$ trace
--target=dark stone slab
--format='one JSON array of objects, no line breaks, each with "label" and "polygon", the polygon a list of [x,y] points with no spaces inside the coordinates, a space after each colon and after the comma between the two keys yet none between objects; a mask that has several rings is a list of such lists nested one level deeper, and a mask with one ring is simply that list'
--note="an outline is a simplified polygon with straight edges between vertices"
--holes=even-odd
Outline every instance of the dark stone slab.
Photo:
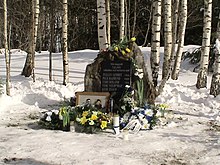
[{"label": "dark stone slab", "polygon": [[114,61],[103,61],[101,65],[101,91],[106,92],[111,92],[109,93],[115,92],[119,92],[123,91],[124,87],[127,85],[131,86],[131,82],[132,82],[131,78],[132,76],[131,61],[120,60],[116,60]]}]

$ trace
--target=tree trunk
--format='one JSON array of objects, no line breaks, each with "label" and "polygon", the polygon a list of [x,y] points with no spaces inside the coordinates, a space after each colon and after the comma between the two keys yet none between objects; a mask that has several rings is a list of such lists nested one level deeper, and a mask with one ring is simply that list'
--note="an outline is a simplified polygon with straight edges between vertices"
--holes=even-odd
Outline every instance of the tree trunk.
[{"label": "tree trunk", "polygon": [[120,29],[119,36],[121,40],[124,38],[125,32],[125,7],[124,5],[125,3],[124,4],[125,0],[120,0]]},{"label": "tree trunk", "polygon": [[33,81],[35,81],[34,68],[35,67],[34,65],[35,51],[37,36],[38,21],[39,11],[39,0],[33,0],[32,3],[32,22],[31,35],[29,45],[27,52],[27,55],[25,65],[23,69],[22,74],[23,75],[26,77],[29,77],[33,72]]},{"label": "tree trunk", "polygon": [[200,64],[200,68],[199,73],[197,77],[197,82],[196,86],[198,89],[202,88],[207,87],[207,78],[208,66],[209,58],[210,44],[211,30],[211,26],[212,8],[212,0],[204,0],[204,9],[205,7],[204,14],[204,21],[203,32],[202,49]]},{"label": "tree trunk", "polygon": [[[172,26],[172,44],[171,59],[171,66],[173,66],[175,58],[176,46],[177,40],[178,40],[177,38],[178,34],[177,30],[179,17],[180,15],[179,11],[180,9],[179,0],[175,0],[175,1],[173,0],[173,5],[174,7],[172,9],[172,23],[173,21]],[[181,26],[180,24],[179,29],[180,31]]]},{"label": "tree trunk", "polygon": [[164,0],[164,22],[165,20],[164,27],[164,41],[165,39],[164,48],[164,60],[163,64],[162,77],[167,77],[168,73],[169,75],[170,64],[170,60],[172,48],[172,21],[171,16],[172,18],[171,9],[171,1],[173,0]]},{"label": "tree trunk", "polygon": [[33,68],[33,72],[32,70],[33,74],[33,82],[35,82],[35,71],[34,73],[35,67],[35,52],[37,37],[38,26],[39,16],[39,0],[33,0],[34,2],[33,7],[34,5],[34,19],[33,17],[34,21],[33,23],[34,31],[33,33],[34,37],[33,35],[34,41],[32,47],[32,56],[33,60],[32,58]]},{"label": "tree trunk", "polygon": [[97,0],[97,12],[98,28],[98,33],[99,49],[100,51],[104,50],[108,47],[107,43],[106,28],[106,15],[105,4],[105,0]]},{"label": "tree trunk", "polygon": [[110,47],[111,44],[111,25],[110,10],[110,0],[106,0],[106,8],[107,22],[107,42]]},{"label": "tree trunk", "polygon": [[50,17],[51,15],[50,22],[50,46],[49,61],[49,81],[52,81],[52,53],[54,50],[54,42],[55,26],[55,16],[54,11],[54,7],[53,3],[54,5],[54,0],[52,0],[50,11]]},{"label": "tree trunk", "polygon": [[63,53],[62,51],[63,57],[63,85],[67,85],[67,84],[69,81],[69,74],[68,57],[68,41],[67,43],[68,37],[68,28],[67,30],[68,24],[68,4],[67,0],[63,0],[63,13],[62,30],[63,46]]},{"label": "tree trunk", "polygon": [[179,38],[178,47],[176,55],[174,67],[172,73],[172,78],[173,80],[177,80],[179,74],[181,61],[183,49],[184,44],[185,32],[187,20],[187,0],[183,0],[182,2],[181,0],[181,10],[180,21],[179,34]]},{"label": "tree trunk", "polygon": [[216,47],[217,51],[216,56],[216,68],[212,77],[212,80],[210,90],[210,94],[215,96],[215,97],[220,94],[220,12],[219,15],[218,19],[217,32]]},{"label": "tree trunk", "polygon": [[153,81],[155,87],[157,86],[157,82],[159,69],[160,55],[160,39],[161,21],[161,0],[157,0],[153,2],[153,13],[152,30],[152,35],[151,52],[151,65]]},{"label": "tree trunk", "polygon": [[137,17],[137,0],[134,0],[134,16],[133,23],[132,34],[132,38],[135,34],[135,30]]},{"label": "tree trunk", "polygon": [[5,50],[5,54],[6,70],[6,93],[9,97],[10,95],[10,64],[9,59],[8,44],[8,40],[7,36],[8,38],[7,29],[7,2],[8,1],[4,0],[4,40]]}]

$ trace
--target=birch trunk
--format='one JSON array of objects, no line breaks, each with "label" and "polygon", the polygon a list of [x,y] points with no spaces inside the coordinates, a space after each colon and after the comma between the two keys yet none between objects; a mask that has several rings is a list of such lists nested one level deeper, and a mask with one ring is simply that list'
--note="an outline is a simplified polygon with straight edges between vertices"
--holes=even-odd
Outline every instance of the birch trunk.
[{"label": "birch trunk", "polygon": [[32,61],[33,67],[32,71],[33,75],[33,82],[35,82],[35,71],[34,73],[35,67],[35,52],[37,37],[38,26],[39,18],[39,0],[33,0],[34,4],[33,3],[34,8],[34,12],[33,25],[34,29],[32,30],[34,31],[33,34],[34,35],[33,38],[34,39],[32,43]]},{"label": "birch trunk", "polygon": [[125,32],[125,0],[120,0],[120,27],[119,38],[122,40],[124,38]]},{"label": "birch trunk", "polygon": [[155,0],[153,3],[153,13],[152,30],[152,35],[151,52],[151,65],[153,81],[155,87],[157,86],[157,82],[159,70],[160,54],[160,39],[161,21],[161,0]]},{"label": "birch trunk", "polygon": [[107,22],[107,41],[109,47],[111,44],[111,25],[110,10],[110,0],[106,0],[106,8]]},{"label": "birch trunk", "polygon": [[100,51],[104,50],[108,47],[107,43],[106,28],[106,15],[105,4],[105,0],[97,0],[97,11],[98,29],[98,33],[99,49]]},{"label": "birch trunk", "polygon": [[5,50],[5,54],[6,70],[6,93],[9,97],[10,95],[10,65],[8,46],[8,40],[7,36],[8,38],[7,27],[7,0],[4,0],[4,40]]},{"label": "birch trunk", "polygon": [[179,75],[181,61],[183,49],[184,44],[185,32],[187,20],[187,0],[182,0],[181,3],[181,9],[180,20],[179,35],[179,39],[177,51],[175,60],[174,67],[172,73],[172,79],[177,80]]},{"label": "birch trunk", "polygon": [[63,0],[63,14],[62,29],[63,29],[62,31],[63,47],[63,53],[62,51],[63,57],[63,85],[67,85],[67,84],[69,81],[69,74],[68,57],[68,44],[67,39],[68,41],[67,35],[68,29],[67,31],[68,23],[68,4],[67,0]]},{"label": "birch trunk", "polygon": [[218,20],[217,31],[216,47],[217,51],[216,56],[216,62],[215,60],[216,66],[216,68],[212,77],[211,85],[210,90],[210,94],[215,96],[215,97],[220,94],[220,12],[219,14]]},{"label": "birch trunk", "polygon": [[[177,40],[178,36],[177,38],[178,34],[177,29],[179,17],[180,15],[179,11],[180,5],[179,0],[177,0],[173,1],[174,5],[173,3],[174,6],[172,10],[172,23],[173,21],[172,26],[172,47],[171,60],[171,64],[173,67],[175,55],[176,49],[176,45],[178,38]],[[178,27],[181,28],[181,25]]]},{"label": "birch trunk", "polygon": [[164,22],[165,20],[164,27],[164,41],[165,39],[164,48],[164,58],[163,67],[162,76],[163,78],[167,77],[167,79],[169,75],[170,64],[170,60],[172,48],[172,18],[171,20],[172,15],[171,8],[171,4],[172,0],[164,0]]},{"label": "birch trunk", "polygon": [[210,44],[211,30],[211,26],[212,8],[212,0],[204,0],[204,9],[205,7],[204,14],[204,19],[203,32],[202,49],[200,65],[200,69],[197,77],[197,81],[196,86],[198,89],[202,88],[207,87],[207,78],[208,66],[209,58]]}]

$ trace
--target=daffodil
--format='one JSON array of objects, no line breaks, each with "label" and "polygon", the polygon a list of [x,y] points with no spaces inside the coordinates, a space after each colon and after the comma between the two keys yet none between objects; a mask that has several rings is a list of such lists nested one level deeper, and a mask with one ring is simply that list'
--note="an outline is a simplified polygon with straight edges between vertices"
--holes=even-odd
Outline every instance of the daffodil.
[{"label": "daffodil", "polygon": [[80,122],[83,126],[87,121],[86,117],[82,117],[80,120]]},{"label": "daffodil", "polygon": [[102,121],[101,124],[101,129],[103,129],[107,127],[107,121]]},{"label": "daffodil", "polygon": [[132,51],[128,48],[124,49],[126,50],[126,52],[130,53]]},{"label": "daffodil", "polygon": [[122,55],[125,55],[127,53],[123,50],[121,51]]},{"label": "daffodil", "polygon": [[118,51],[118,47],[117,46],[113,49],[116,51]]},{"label": "daffodil", "polygon": [[92,120],[97,120],[98,117],[96,116],[98,115],[92,114],[91,119]]},{"label": "daffodil", "polygon": [[134,38],[133,36],[131,39],[132,42],[135,42],[136,40],[135,36]]},{"label": "daffodil", "polygon": [[83,111],[82,116],[85,117],[88,115],[88,111]]}]

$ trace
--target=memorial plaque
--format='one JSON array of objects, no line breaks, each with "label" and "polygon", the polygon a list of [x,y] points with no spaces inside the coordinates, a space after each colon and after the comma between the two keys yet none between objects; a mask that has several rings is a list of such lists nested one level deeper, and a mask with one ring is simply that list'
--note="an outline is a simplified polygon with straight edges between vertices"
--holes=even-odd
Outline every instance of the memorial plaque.
[{"label": "memorial plaque", "polygon": [[104,92],[119,92],[124,90],[125,85],[131,85],[131,61],[118,60],[116,61],[105,61],[102,63],[101,78],[101,90]]}]

